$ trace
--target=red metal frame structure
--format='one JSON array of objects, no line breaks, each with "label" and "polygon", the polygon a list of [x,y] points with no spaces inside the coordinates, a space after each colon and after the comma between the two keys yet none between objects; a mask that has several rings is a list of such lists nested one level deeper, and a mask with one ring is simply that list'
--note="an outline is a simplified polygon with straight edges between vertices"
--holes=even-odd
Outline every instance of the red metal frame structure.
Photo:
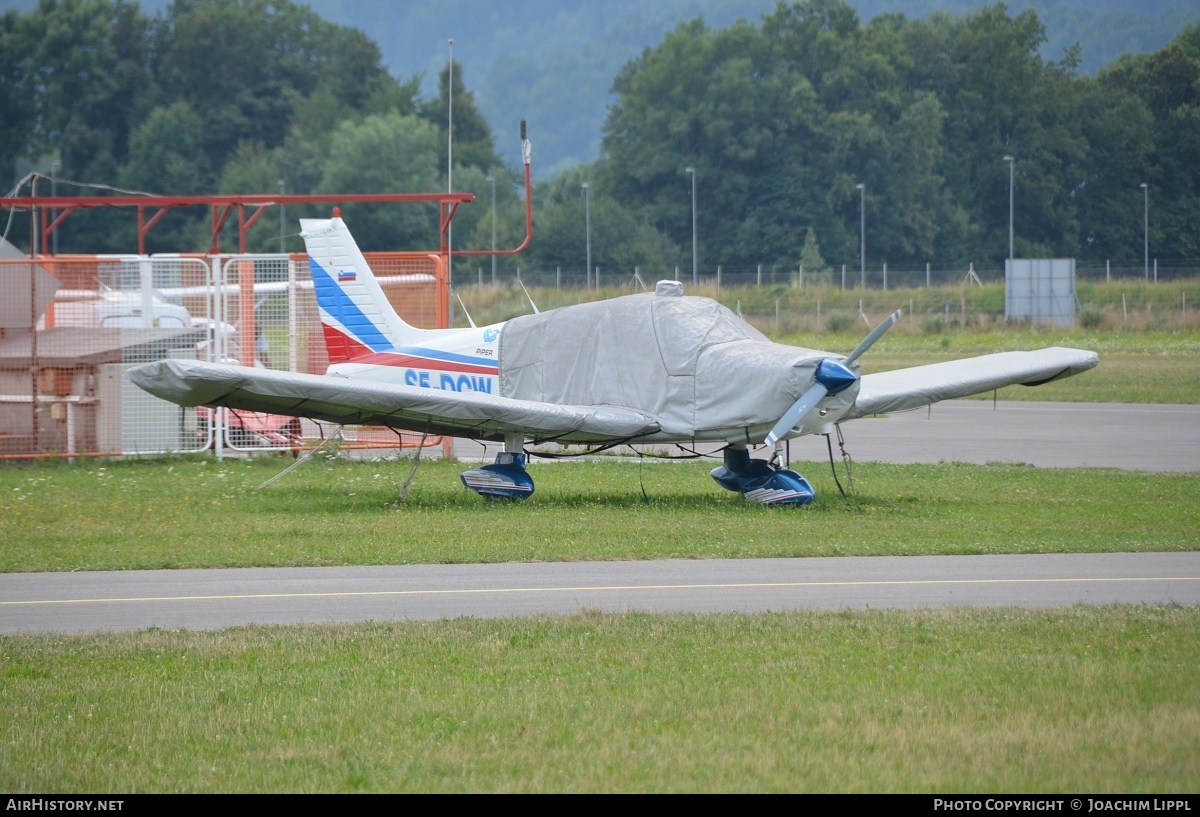
[{"label": "red metal frame structure", "polygon": [[[52,232],[75,210],[102,207],[136,207],[138,214],[138,254],[146,255],[145,239],[148,232],[167,212],[176,207],[210,206],[212,215],[210,254],[219,254],[219,234],[236,207],[239,220],[239,254],[246,254],[246,232],[271,205],[326,203],[418,203],[439,202],[439,253],[443,256],[513,255],[522,252],[530,243],[532,235],[531,147],[526,135],[526,122],[520,124],[526,207],[526,237],[519,246],[510,250],[451,250],[448,243],[449,226],[459,205],[476,199],[474,193],[451,193],[419,194],[405,193],[361,194],[260,194],[193,196],[126,195],[122,196],[36,196],[36,178],[31,196],[0,198],[0,209],[19,208],[40,211],[41,256],[53,255],[47,249]],[[146,208],[157,209],[147,222]],[[247,218],[246,207],[259,208]],[[31,255],[38,255],[37,247],[31,247]],[[58,211],[54,219],[50,219],[51,211]]]},{"label": "red metal frame structure", "polygon": [[[0,198],[0,208],[33,209],[40,212],[41,255],[49,255],[50,238],[54,230],[75,210],[102,207],[136,207],[138,215],[138,254],[146,254],[146,234],[167,212],[177,207],[211,206],[212,220],[210,254],[220,254],[219,234],[236,208],[238,213],[239,235],[239,253],[246,253],[246,233],[271,205],[326,203],[438,203],[440,212],[440,254],[447,254],[447,234],[450,222],[459,205],[474,200],[474,193],[396,194],[260,194],[193,196],[39,196]],[[246,207],[259,208],[247,217]],[[147,221],[146,209],[156,210]],[[58,210],[57,216],[51,221],[51,210]]]}]

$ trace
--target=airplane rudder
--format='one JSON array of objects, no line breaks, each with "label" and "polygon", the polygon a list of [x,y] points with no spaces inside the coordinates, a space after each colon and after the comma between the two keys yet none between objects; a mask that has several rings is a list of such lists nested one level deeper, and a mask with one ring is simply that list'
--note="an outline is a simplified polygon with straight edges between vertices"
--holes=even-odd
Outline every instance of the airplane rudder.
[{"label": "airplane rudder", "polygon": [[310,269],[327,341],[331,334],[345,339],[345,351],[341,353],[352,357],[395,348],[405,343],[416,330],[403,321],[392,306],[381,285],[350,232],[339,218],[313,224],[305,223],[302,232],[309,250]]}]

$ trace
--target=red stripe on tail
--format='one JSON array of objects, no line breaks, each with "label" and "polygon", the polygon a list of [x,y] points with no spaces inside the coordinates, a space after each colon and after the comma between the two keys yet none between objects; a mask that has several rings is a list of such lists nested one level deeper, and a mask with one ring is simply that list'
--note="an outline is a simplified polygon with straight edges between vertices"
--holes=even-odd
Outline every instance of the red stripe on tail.
[{"label": "red stripe on tail", "polygon": [[373,354],[371,349],[331,326],[324,324],[322,326],[329,363],[333,364],[347,361],[365,355]]}]

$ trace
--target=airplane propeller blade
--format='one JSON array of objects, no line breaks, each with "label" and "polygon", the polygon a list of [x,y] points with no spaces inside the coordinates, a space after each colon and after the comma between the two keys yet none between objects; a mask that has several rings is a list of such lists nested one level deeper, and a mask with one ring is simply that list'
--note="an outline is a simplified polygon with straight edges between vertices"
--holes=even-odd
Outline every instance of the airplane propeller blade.
[{"label": "airplane propeller blade", "polygon": [[843,362],[844,365],[849,366],[855,361],[889,330],[894,323],[898,320],[901,315],[901,310],[898,309],[873,329],[858,345]]},{"label": "airplane propeller blade", "polygon": [[780,439],[791,429],[801,423],[806,416],[829,391],[822,383],[816,383],[805,392],[782,417],[767,435],[765,440],[767,444],[773,444]]},{"label": "airplane propeller blade", "polygon": [[798,427],[821,399],[831,392],[836,394],[853,384],[859,378],[848,367],[885,334],[900,317],[902,310],[897,310],[872,330],[864,340],[860,342],[845,360],[840,362],[827,358],[819,365],[815,374],[816,383],[807,390],[778,421],[765,438],[766,444],[774,444],[792,429]]}]

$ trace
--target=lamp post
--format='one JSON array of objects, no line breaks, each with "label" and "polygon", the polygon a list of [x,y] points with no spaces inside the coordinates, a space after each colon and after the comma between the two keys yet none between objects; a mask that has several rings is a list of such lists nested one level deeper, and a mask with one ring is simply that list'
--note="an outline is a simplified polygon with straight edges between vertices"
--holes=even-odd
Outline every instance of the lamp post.
[{"label": "lamp post", "polygon": [[865,185],[859,182],[856,186],[860,193],[860,287],[865,290]]},{"label": "lamp post", "polygon": [[585,195],[585,219],[586,241],[586,271],[588,287],[590,290],[592,269],[591,262],[590,227],[590,184],[584,181],[581,186]]},{"label": "lamp post", "polygon": [[692,283],[693,287],[698,286],[697,249],[696,216],[697,203],[696,198],[696,169],[691,166],[685,168],[685,172],[691,176],[692,252]]},{"label": "lamp post", "polygon": [[1148,249],[1148,184],[1143,182],[1139,185],[1143,189],[1144,197],[1144,277],[1147,282],[1149,279]]},{"label": "lamp post", "polygon": [[496,285],[497,273],[496,242],[496,190],[495,186],[496,180],[494,177],[489,175],[485,179],[491,186],[491,218],[492,222],[491,227],[491,247],[492,251],[491,264],[491,280],[493,287]]},{"label": "lamp post", "polygon": [[1009,163],[1010,167],[1009,194],[1009,251],[1008,256],[1010,263],[1014,258],[1014,173],[1015,157],[1012,155],[1004,155],[1003,160]]}]

